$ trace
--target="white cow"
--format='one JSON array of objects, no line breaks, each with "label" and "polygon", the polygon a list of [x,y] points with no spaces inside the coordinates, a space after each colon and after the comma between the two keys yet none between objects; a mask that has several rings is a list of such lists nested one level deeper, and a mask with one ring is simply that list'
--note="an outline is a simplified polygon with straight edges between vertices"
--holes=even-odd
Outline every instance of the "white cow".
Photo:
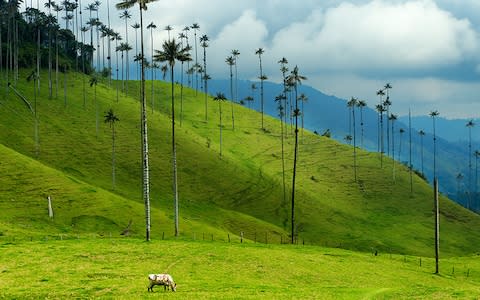
[{"label": "white cow", "polygon": [[153,292],[153,287],[156,285],[163,285],[165,290],[166,290],[168,286],[172,291],[176,291],[176,284],[173,279],[171,275],[167,274],[149,274],[148,278],[149,280],[149,286],[147,290]]}]

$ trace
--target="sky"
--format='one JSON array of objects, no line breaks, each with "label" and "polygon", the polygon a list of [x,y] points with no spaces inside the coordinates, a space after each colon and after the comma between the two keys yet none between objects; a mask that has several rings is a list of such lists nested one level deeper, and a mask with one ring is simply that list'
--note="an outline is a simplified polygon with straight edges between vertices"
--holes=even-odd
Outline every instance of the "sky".
[{"label": "sky", "polygon": [[[265,50],[262,59],[264,73],[270,81],[281,82],[281,76],[278,61],[283,57],[288,58],[290,70],[297,65],[300,73],[308,78],[303,84],[309,85],[327,94],[347,99],[354,97],[365,100],[371,108],[379,102],[376,92],[389,82],[394,88],[390,91],[393,112],[405,116],[410,108],[413,115],[425,115],[434,110],[438,111],[443,118],[477,118],[480,111],[480,0],[299,0],[295,1],[279,0],[178,0],[174,1],[160,0],[149,4],[144,16],[145,25],[153,21],[157,28],[153,31],[154,49],[160,49],[162,43],[167,37],[167,31],[163,29],[168,25],[173,27],[172,36],[176,37],[187,26],[197,23],[201,26],[197,36],[206,34],[210,39],[207,51],[207,72],[213,79],[224,79],[229,77],[229,69],[225,61],[233,49],[239,50],[238,73],[240,79],[256,80],[259,75],[259,60],[254,51],[260,47]],[[101,18],[107,14],[107,4],[110,4],[111,27],[125,37],[125,23],[117,17],[122,13],[115,9],[116,0],[103,0],[99,11]],[[132,16],[128,25],[138,22],[138,5],[130,9]],[[150,32],[146,31],[146,56],[151,55]],[[130,44],[134,45],[134,30],[129,26]],[[79,0],[83,8],[92,1]],[[203,56],[203,49],[199,47],[198,53],[199,61]],[[193,45],[193,30],[189,30],[189,39]]]}]

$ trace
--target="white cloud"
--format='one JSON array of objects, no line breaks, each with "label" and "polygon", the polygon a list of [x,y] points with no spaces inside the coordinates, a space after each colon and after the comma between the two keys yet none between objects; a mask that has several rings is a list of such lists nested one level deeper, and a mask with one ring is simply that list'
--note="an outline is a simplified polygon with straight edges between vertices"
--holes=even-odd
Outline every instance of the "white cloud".
[{"label": "white cloud", "polygon": [[253,10],[246,10],[240,17],[224,27],[218,35],[212,41],[208,51],[209,63],[212,71],[227,78],[228,68],[225,62],[225,58],[230,55],[232,49],[238,49],[240,53],[238,60],[238,67],[240,72],[246,77],[256,76],[256,67],[258,60],[254,54],[256,49],[260,47],[265,47],[266,39],[268,35],[268,30],[264,22],[257,19],[256,14]]},{"label": "white cloud", "polygon": [[417,0],[403,3],[393,3],[385,1],[374,1],[361,5],[355,5],[347,2],[323,12],[316,10],[303,23],[295,23],[278,32],[273,40],[272,48],[284,52],[286,56],[295,58],[307,66],[315,65],[317,69],[370,71],[379,70],[407,70],[428,69],[456,64],[467,58],[471,58],[479,48],[478,38],[470,23],[466,20],[457,19],[449,13],[442,10],[431,0]]}]

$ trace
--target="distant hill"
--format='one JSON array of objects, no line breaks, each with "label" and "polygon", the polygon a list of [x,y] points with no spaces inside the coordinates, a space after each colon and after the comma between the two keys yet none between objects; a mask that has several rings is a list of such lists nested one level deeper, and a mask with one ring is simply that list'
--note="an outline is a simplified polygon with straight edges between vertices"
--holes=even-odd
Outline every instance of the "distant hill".
[{"label": "distant hill", "polygon": [[[440,116],[436,118],[436,134],[446,140],[453,143],[467,143],[469,139],[468,129],[465,125],[472,119],[450,119],[442,118],[440,114]],[[416,116],[412,118],[412,122],[413,126],[424,131],[429,133],[433,133],[433,129],[432,118],[428,116]],[[480,119],[473,119],[473,121],[476,125],[472,129],[472,139],[475,143],[478,150],[480,143]],[[403,116],[399,118],[402,122],[408,122],[408,116]]]},{"label": "distant hill", "polygon": [[[467,195],[470,200],[466,199],[468,190],[467,176],[468,172],[468,150],[467,146],[468,132],[465,126],[465,120],[458,120],[454,121],[438,118],[437,127],[437,177],[439,178],[440,190],[463,205],[467,206],[467,201],[471,203],[470,207],[480,210],[480,198],[474,194]],[[308,101],[305,105],[305,128],[321,134],[327,130],[331,132],[333,138],[340,142],[345,143],[345,135],[350,134],[349,125],[349,118],[350,112],[347,108],[346,100],[327,95],[307,85],[299,86],[299,92],[304,94],[308,97]],[[427,133],[423,138],[423,172],[430,182],[433,182],[433,147],[432,122],[431,117],[414,117],[412,121],[412,164],[414,169],[422,172],[422,140],[418,133],[421,128]],[[409,160],[409,128],[408,117],[400,117],[395,124],[393,137],[395,154],[395,158],[408,166]],[[376,103],[368,103],[370,107],[366,107],[363,112],[364,124],[364,137],[363,148],[372,151],[378,151],[378,113],[370,108]],[[265,113],[278,118],[277,106],[274,101],[275,97],[283,91],[283,85],[265,81],[264,88]],[[255,100],[251,107],[256,110],[260,110],[259,82],[244,81],[240,80],[238,84],[238,99],[240,100],[252,95],[251,85],[255,84],[258,88],[255,92]],[[230,96],[230,85],[229,80],[212,80],[209,84],[210,92],[221,91]],[[356,117],[357,145],[362,148],[361,141],[360,117],[357,109]],[[460,193],[457,176],[460,172],[464,175],[464,180],[460,184]],[[480,132],[480,126],[476,126],[471,136],[475,136],[475,132]],[[387,153],[387,137],[385,133],[385,153]],[[473,149],[480,147],[480,143],[475,143]],[[400,127],[404,130],[404,134],[400,137]],[[384,129],[388,125],[384,119]],[[400,139],[402,143],[400,148]]]}]

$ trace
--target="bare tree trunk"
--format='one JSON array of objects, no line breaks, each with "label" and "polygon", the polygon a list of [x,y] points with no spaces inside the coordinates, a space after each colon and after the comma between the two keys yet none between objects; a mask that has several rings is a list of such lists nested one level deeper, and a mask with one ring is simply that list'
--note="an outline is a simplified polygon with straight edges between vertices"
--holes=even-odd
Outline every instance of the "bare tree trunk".
[{"label": "bare tree trunk", "polygon": [[52,205],[51,197],[49,196],[47,197],[48,203],[48,213],[50,218],[53,218],[54,216]]},{"label": "bare tree trunk", "polygon": [[174,74],[173,65],[170,66],[171,72],[171,78],[172,108],[172,153],[173,175],[173,185],[175,218],[175,236],[178,237],[179,235],[179,226],[178,203],[178,194],[177,171],[176,149],[175,132],[175,113],[174,90]]},{"label": "bare tree trunk", "polygon": [[439,274],[439,240],[440,236],[439,227],[439,209],[438,188],[438,181],[436,177],[434,179],[434,201],[435,221],[435,259],[436,265],[435,274]]},{"label": "bare tree trunk", "polygon": [[141,99],[141,124],[142,146],[142,158],[143,180],[143,198],[145,206],[146,220],[146,240],[150,242],[150,198],[149,175],[149,167],[148,144],[148,137],[147,114],[146,108],[145,89],[145,66],[143,32],[143,17],[142,8],[139,4],[140,12],[141,43],[141,85],[140,89]]}]

